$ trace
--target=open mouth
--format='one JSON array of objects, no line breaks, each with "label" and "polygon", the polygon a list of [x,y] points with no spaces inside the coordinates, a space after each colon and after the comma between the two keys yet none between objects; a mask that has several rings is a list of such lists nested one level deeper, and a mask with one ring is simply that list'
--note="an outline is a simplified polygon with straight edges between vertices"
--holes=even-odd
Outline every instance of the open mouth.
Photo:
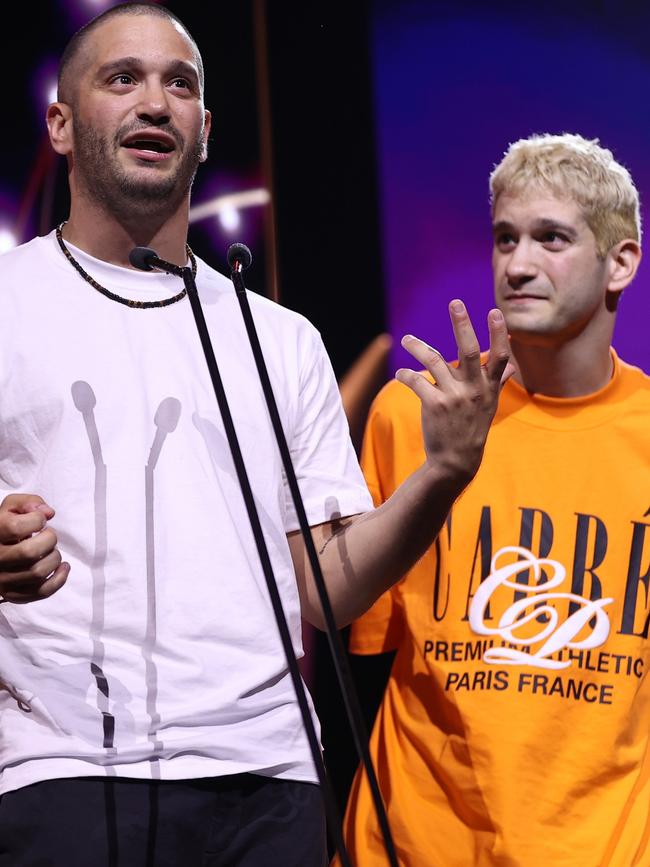
[{"label": "open mouth", "polygon": [[123,137],[121,141],[121,146],[131,151],[135,158],[149,162],[160,162],[168,158],[170,154],[176,150],[176,140],[170,133],[160,129],[146,128],[148,129],[134,130]]},{"label": "open mouth", "polygon": [[123,144],[125,148],[143,151],[150,151],[163,154],[169,153],[174,150],[174,147],[166,142],[150,139],[134,139]]}]

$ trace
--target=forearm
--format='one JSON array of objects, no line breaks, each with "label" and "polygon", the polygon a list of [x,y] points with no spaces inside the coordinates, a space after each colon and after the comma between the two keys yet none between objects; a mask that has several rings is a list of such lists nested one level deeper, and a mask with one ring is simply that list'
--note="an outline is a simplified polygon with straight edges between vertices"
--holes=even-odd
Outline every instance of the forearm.
[{"label": "forearm", "polygon": [[[463,304],[455,299],[449,307],[459,352],[459,366],[450,368],[439,353],[427,344],[411,336],[403,338],[403,345],[426,368],[427,376],[408,369],[397,370],[396,378],[420,398],[425,463],[399,486],[393,495],[375,511],[358,516],[338,527],[330,523],[314,529],[314,535],[321,554],[321,564],[337,624],[344,625],[357,617],[414,565],[436,538],[455,500],[478,470],[489,428],[495,413],[501,385],[514,369],[508,364],[509,352],[508,336],[502,314],[497,309],[489,312],[490,350],[486,363],[482,364],[479,344]],[[290,541],[304,617],[322,629],[323,619],[311,572],[305,561],[304,550],[294,535]]]},{"label": "forearm", "polygon": [[[440,470],[425,464],[405,481],[391,497],[376,510],[358,516],[330,536],[320,545],[320,562],[336,620],[339,626],[344,626],[367,610],[374,601],[409,570],[433,543],[463,485],[458,475],[445,475]],[[309,574],[308,587],[308,619],[322,628],[319,603],[315,596],[315,588]]]}]

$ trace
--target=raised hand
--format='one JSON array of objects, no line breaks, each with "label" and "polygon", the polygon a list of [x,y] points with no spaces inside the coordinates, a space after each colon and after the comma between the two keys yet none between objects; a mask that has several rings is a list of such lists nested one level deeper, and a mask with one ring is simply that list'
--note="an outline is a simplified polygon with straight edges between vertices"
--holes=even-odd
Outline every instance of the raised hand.
[{"label": "raised hand", "polygon": [[8,495],[0,505],[0,600],[15,603],[27,603],[47,598],[57,591],[65,582],[70,570],[69,564],[63,562],[57,547],[56,533],[45,525],[56,513],[39,495],[23,494]]},{"label": "raised hand", "polygon": [[464,304],[456,299],[448,307],[458,349],[458,367],[451,367],[437,351],[421,340],[411,335],[403,338],[402,345],[433,377],[433,383],[424,375],[409,369],[399,369],[395,377],[414,391],[422,402],[422,429],[427,462],[465,484],[474,476],[479,467],[487,435],[496,410],[500,388],[514,371],[514,366],[509,362],[510,352],[506,326],[501,312],[495,308],[488,313],[490,343],[487,363],[482,363],[479,343]]}]

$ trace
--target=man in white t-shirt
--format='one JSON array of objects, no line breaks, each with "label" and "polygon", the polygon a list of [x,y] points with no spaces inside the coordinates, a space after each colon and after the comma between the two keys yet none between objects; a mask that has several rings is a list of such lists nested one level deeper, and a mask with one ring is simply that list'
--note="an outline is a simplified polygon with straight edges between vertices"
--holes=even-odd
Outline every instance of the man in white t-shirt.
[{"label": "man in white t-shirt", "polygon": [[[300,618],[322,627],[323,619],[232,284],[186,248],[190,188],[198,163],[205,159],[210,116],[203,106],[203,71],[198,48],[182,24],[163,7],[134,4],[113,7],[74,36],[61,60],[58,101],[47,110],[52,147],[67,158],[71,199],[70,219],[54,232],[11,251],[0,259],[0,487],[4,493],[0,514],[0,865],[189,865],[322,865],[325,855],[323,817],[314,769],[248,518],[189,305],[176,276],[133,270],[127,256],[134,246],[151,246],[166,260],[193,268],[296,652],[300,655]],[[349,441],[332,368],[316,331],[305,319],[256,295],[250,301],[337,622],[349,623],[405,572],[434,539],[453,501],[477,470],[507,363],[508,344],[501,314],[490,313],[491,360],[482,368],[472,326],[461,302],[449,306],[462,364],[452,371],[434,350],[411,336],[405,346],[436,377],[436,386],[409,369],[396,374],[421,397],[427,459],[384,506],[374,511]]]}]

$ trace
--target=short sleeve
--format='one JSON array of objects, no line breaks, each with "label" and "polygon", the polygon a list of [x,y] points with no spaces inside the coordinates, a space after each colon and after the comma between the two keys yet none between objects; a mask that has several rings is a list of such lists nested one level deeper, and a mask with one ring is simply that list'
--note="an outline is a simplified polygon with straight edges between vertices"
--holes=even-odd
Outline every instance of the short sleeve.
[{"label": "short sleeve", "polygon": [[[361,456],[361,467],[374,502],[377,507],[390,497],[401,481],[397,462],[394,420],[394,408],[392,404],[396,383],[392,383],[383,389],[373,403],[365,430]],[[381,596],[368,611],[353,623],[350,630],[349,651],[357,654],[376,654],[396,649],[401,642],[403,627],[403,621],[399,593],[396,585]]]},{"label": "short sleeve", "polygon": [[[292,460],[310,527],[334,519],[372,510],[373,505],[350,438],[349,429],[333,369],[319,334],[312,326],[304,334],[301,358],[300,387],[296,417],[289,445]],[[290,532],[300,527],[289,488],[285,482],[285,530]]]}]

